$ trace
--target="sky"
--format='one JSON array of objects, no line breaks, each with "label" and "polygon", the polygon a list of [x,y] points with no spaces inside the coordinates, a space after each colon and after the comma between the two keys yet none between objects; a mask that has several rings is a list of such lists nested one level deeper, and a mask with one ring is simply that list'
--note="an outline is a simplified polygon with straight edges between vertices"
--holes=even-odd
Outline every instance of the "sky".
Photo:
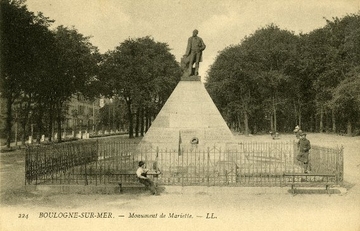
[{"label": "sky", "polygon": [[179,62],[185,52],[187,44],[187,39],[191,36],[194,29],[200,30],[198,36],[202,38],[206,46],[203,55],[203,61],[200,65],[199,75],[204,80],[211,65],[215,60],[218,53],[228,46],[239,44],[245,36],[249,36],[259,29],[273,23],[282,29],[292,31],[296,34],[309,32],[315,29],[323,27],[326,23],[324,18],[343,17],[348,14],[360,12],[360,0],[27,0],[26,4],[29,10],[36,13],[41,12],[51,19],[55,20],[54,27],[60,25],[68,27],[74,26],[83,36],[91,36],[90,40],[93,45],[98,47],[101,53],[112,50],[126,39],[150,36],[157,42],[163,42],[168,44],[171,52]]}]

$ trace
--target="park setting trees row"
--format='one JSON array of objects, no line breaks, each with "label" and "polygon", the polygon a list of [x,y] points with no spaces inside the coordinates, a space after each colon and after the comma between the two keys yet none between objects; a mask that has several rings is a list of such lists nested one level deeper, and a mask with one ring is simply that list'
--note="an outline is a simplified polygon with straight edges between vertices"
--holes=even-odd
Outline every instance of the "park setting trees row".
[{"label": "park setting trees row", "polygon": [[112,51],[105,53],[100,69],[99,80],[102,84],[102,91],[105,96],[110,97],[120,97],[126,104],[129,126],[129,137],[133,138],[135,129],[135,136],[143,135],[151,124],[151,122],[164,104],[179,80],[181,75],[181,70],[179,66],[166,43],[156,42],[152,37],[147,37],[135,39],[128,39],[123,42]]},{"label": "park setting trees row", "polygon": [[[103,54],[90,41],[91,37],[83,35],[75,28],[62,26],[52,27],[54,21],[40,13],[29,12],[23,0],[1,0],[1,76],[0,81],[3,136],[7,139],[8,147],[14,136],[14,124],[19,124],[22,131],[22,143],[35,125],[38,134],[49,134],[55,129],[60,135],[67,112],[67,103],[74,94],[82,94],[85,98],[92,99],[103,97],[110,98],[116,106],[106,105],[102,109],[99,124],[123,123],[129,132],[129,137],[143,136],[179,81],[182,71],[167,43],[156,41],[150,36],[119,41],[119,45]],[[219,52],[218,56],[208,72],[206,87],[229,126],[238,131],[246,133],[272,131],[290,132],[298,123],[306,131],[325,131],[340,132],[345,131],[349,134],[357,134],[359,130],[360,98],[359,64],[360,58],[360,15],[349,15],[339,19],[326,20],[326,25],[307,34],[296,35],[292,32],[271,24],[244,38],[239,44],[230,46]],[[110,118],[118,117],[111,122]]]},{"label": "park setting trees row", "polygon": [[[51,27],[54,21],[46,17],[41,13],[35,14],[27,9],[24,1],[1,0],[1,92],[3,116],[5,120],[2,125],[8,147],[13,140],[14,127],[15,121],[20,123],[22,132],[22,140],[24,144],[26,135],[32,134],[32,129],[36,128],[38,142],[39,135],[45,133],[52,137],[50,133],[54,130],[62,135],[63,123],[67,113],[67,103],[74,95],[79,93],[89,99],[104,97],[112,97],[119,106],[116,108],[123,108],[123,103],[127,108],[119,117],[127,116],[126,123],[130,124],[130,137],[134,136],[133,127],[135,131],[135,136],[143,135],[157,111],[166,100],[180,79],[181,71],[167,44],[155,42],[153,38],[147,37],[139,39],[128,39],[115,49],[104,54],[100,54],[97,47],[91,44],[89,36],[84,36],[75,27],[69,28],[61,25],[55,28]],[[101,110],[100,123],[109,124],[110,115],[109,110]],[[134,114],[136,119],[133,126]],[[57,138],[61,142],[61,135]],[[51,127],[56,124],[56,128]]]},{"label": "park setting trees row", "polygon": [[22,141],[25,141],[26,130],[30,122],[37,128],[39,134],[52,131],[53,121],[57,121],[57,129],[61,131],[61,122],[64,117],[65,104],[74,93],[80,92],[89,93],[87,86],[96,72],[99,55],[96,48],[89,43],[89,37],[85,37],[74,28],[68,28],[61,26],[51,30],[49,29],[53,21],[46,17],[41,12],[37,15],[29,11],[22,1],[16,1],[2,0],[1,5],[1,96],[6,105],[5,124],[5,130],[8,147],[12,139],[12,127],[16,119],[19,123],[23,131]]},{"label": "park setting trees row", "polygon": [[272,24],[259,29],[253,34],[244,38],[239,44],[230,46],[219,53],[214,63],[208,72],[206,87],[216,104],[228,123],[232,128],[247,134],[261,131],[286,132],[292,131],[296,125],[300,125],[305,131],[354,134],[358,135],[360,127],[360,96],[359,92],[360,66],[359,52],[360,46],[360,14],[355,15],[348,15],[340,19],[326,20],[326,25],[307,34],[296,35],[292,32],[281,29],[277,26]]}]

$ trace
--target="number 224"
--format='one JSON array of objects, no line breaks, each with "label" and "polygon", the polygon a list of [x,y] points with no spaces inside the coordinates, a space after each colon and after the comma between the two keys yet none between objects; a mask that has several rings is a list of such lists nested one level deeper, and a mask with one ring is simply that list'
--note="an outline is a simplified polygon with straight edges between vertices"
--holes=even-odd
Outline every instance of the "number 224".
[{"label": "number 224", "polygon": [[28,214],[20,214],[19,213],[18,218],[23,218],[28,219]]}]

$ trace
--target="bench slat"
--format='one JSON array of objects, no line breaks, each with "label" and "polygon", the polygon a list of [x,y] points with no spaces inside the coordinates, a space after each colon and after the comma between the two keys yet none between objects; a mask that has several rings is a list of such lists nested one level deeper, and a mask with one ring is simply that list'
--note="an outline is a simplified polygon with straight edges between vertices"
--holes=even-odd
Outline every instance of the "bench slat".
[{"label": "bench slat", "polygon": [[335,174],[319,173],[285,173],[282,175],[287,176],[317,176],[332,177],[336,177],[336,175]]},{"label": "bench slat", "polygon": [[[295,193],[295,187],[308,186],[314,187],[319,186],[325,186],[326,188],[327,193],[329,194],[329,187],[336,184],[334,182],[328,179],[331,178],[336,178],[336,174],[328,173],[283,173],[283,176],[290,181],[286,181],[282,183],[287,186],[291,186],[292,192],[294,195]],[[323,177],[325,181],[305,181],[303,182],[299,181],[295,181],[295,177],[296,179],[297,177],[301,177],[302,179],[306,179],[309,177]]]}]

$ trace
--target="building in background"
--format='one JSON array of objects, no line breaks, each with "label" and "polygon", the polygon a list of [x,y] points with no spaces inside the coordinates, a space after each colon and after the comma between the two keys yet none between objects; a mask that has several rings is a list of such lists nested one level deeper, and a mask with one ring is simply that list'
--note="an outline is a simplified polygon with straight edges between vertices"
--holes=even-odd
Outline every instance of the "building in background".
[{"label": "building in background", "polygon": [[80,94],[75,94],[71,99],[68,104],[66,119],[64,123],[64,130],[66,131],[66,135],[73,134],[71,135],[77,134],[81,131],[80,135],[86,132],[91,133],[95,133],[98,129],[97,127],[99,123],[100,119],[99,114],[101,99],[96,99],[92,101],[86,99]]}]

